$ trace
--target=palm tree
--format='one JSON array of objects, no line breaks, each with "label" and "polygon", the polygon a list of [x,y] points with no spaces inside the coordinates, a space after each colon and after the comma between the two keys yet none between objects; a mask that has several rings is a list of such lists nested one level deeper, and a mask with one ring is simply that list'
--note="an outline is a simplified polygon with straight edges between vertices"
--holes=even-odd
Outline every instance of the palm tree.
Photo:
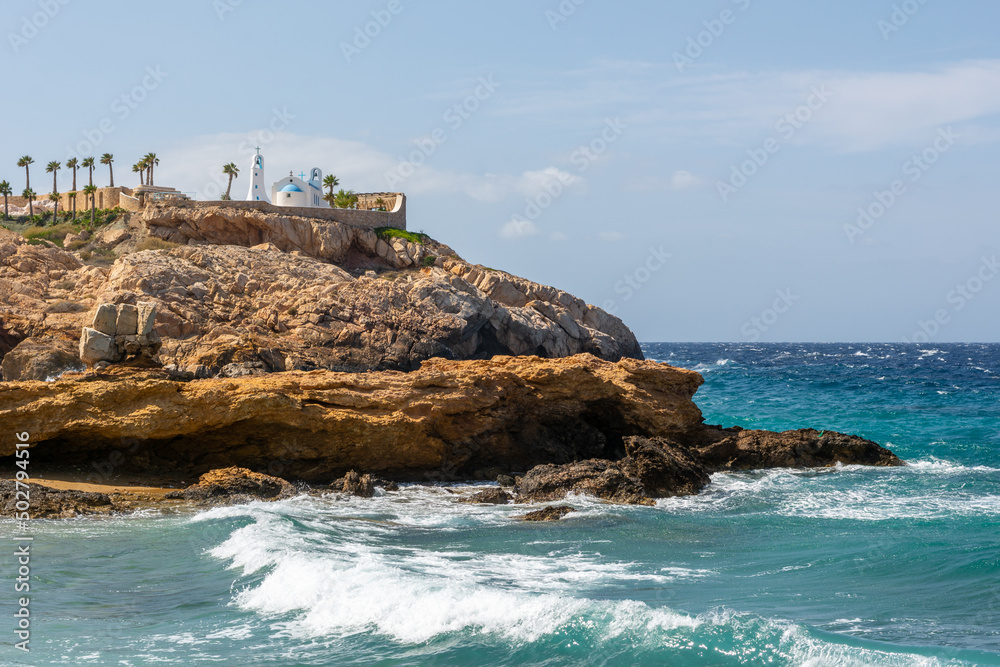
[{"label": "palm tree", "polygon": [[95,196],[97,189],[94,185],[91,184],[83,188],[84,195],[90,198],[91,208],[91,221],[90,228],[93,229],[96,223]]},{"label": "palm tree", "polygon": [[329,195],[333,196],[333,188],[340,184],[339,179],[336,175],[332,175],[325,176],[323,183],[324,187],[329,187],[330,189]]},{"label": "palm tree", "polygon": [[375,203],[378,208],[377,210],[384,211],[386,210],[386,203],[384,199],[380,197],[375,200]]},{"label": "palm tree", "polygon": [[229,177],[229,183],[224,198],[226,200],[231,200],[231,188],[233,179],[238,177],[240,170],[234,162],[223,166],[223,173]]},{"label": "palm tree", "polygon": [[53,192],[58,192],[57,179],[57,174],[58,170],[62,168],[61,162],[56,161],[52,161],[48,163],[46,169],[46,173],[53,173]]},{"label": "palm tree", "polygon": [[77,191],[68,192],[68,196],[72,204],[72,219],[74,224],[76,223],[77,215]]},{"label": "palm tree", "polygon": [[60,195],[56,192],[54,192],[49,194],[48,199],[54,203],[53,214],[53,226],[58,224],[58,207],[60,199]]},{"label": "palm tree", "polygon": [[144,157],[144,161],[148,169],[148,175],[147,184],[151,186],[154,185],[154,167],[160,163],[155,153],[149,153]]},{"label": "palm tree", "polygon": [[114,186],[113,166],[114,158],[113,154],[106,153],[100,158],[100,163],[109,167],[110,177],[110,183],[109,187],[113,188]]},{"label": "palm tree", "polygon": [[66,167],[72,169],[73,173],[73,178],[72,191],[77,191],[77,183],[76,178],[79,165],[78,159],[74,157],[66,162]]},{"label": "palm tree", "polygon": [[335,207],[346,209],[352,208],[358,203],[358,196],[352,191],[346,191],[342,189],[334,196]]},{"label": "palm tree", "polygon": [[82,168],[87,168],[89,171],[89,185],[93,186],[93,171],[95,164],[95,157],[89,157],[82,160],[80,164]]},{"label": "palm tree", "polygon": [[29,206],[29,217],[33,217],[33,202],[36,198],[36,194],[29,188],[27,188],[22,192],[22,197],[28,200]]},{"label": "palm tree", "polygon": [[140,178],[140,187],[145,185],[144,175],[145,175],[145,164],[141,161],[133,165],[132,169],[133,173],[138,173]]},{"label": "palm tree", "polygon": [[26,190],[30,188],[30,175],[29,166],[35,162],[31,156],[26,155],[18,159],[17,166],[25,168],[26,172]]},{"label": "palm tree", "polygon": [[3,195],[4,199],[4,219],[9,221],[9,215],[8,198],[12,193],[12,189],[10,183],[6,181],[2,181],[0,184],[0,195]]}]

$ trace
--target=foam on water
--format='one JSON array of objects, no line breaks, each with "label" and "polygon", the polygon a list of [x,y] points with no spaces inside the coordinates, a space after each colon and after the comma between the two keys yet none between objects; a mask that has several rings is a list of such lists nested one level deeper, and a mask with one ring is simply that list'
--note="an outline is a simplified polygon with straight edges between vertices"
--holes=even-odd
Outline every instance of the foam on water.
[{"label": "foam on water", "polygon": [[[723,608],[696,615],[635,600],[600,600],[580,593],[607,585],[661,584],[714,577],[712,570],[677,567],[641,568],[637,564],[602,558],[599,553],[567,552],[558,542],[544,543],[539,555],[484,553],[462,550],[436,551],[393,543],[392,531],[403,529],[397,522],[377,523],[350,516],[352,503],[312,500],[214,509],[191,521],[251,519],[208,553],[244,573],[234,586],[234,603],[241,609],[260,615],[278,637],[311,640],[372,635],[404,646],[452,640],[456,637],[523,648],[567,638],[615,656],[625,645],[631,654],[668,655],[697,648],[701,655],[734,664],[769,661],[814,665],[942,665],[936,658],[867,647],[820,637],[806,627],[778,619],[768,619]],[[728,493],[750,492],[753,485],[781,489],[807,478],[786,471],[751,479],[724,475]],[[455,501],[434,491],[409,487],[401,499],[380,501],[397,507],[412,507],[413,497],[434,498],[440,524],[458,520],[444,509]],[[350,520],[349,528],[317,538],[304,519],[315,516]],[[235,639],[246,635],[245,627],[227,630]],[[505,507],[485,510],[506,518]]]}]

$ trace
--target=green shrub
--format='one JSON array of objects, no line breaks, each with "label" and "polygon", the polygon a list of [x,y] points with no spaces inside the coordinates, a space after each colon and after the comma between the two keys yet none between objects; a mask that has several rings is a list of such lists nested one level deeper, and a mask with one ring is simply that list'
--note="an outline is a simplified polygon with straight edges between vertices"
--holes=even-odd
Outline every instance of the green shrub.
[{"label": "green shrub", "polygon": [[437,257],[433,255],[428,255],[423,258],[422,263],[423,267],[431,267],[435,264]]},{"label": "green shrub", "polygon": [[387,242],[391,242],[391,239],[398,238],[414,243],[424,244],[431,240],[427,234],[421,233],[415,233],[393,228],[384,227],[375,229],[375,231],[379,238]]},{"label": "green shrub", "polygon": [[49,227],[41,226],[37,226],[26,229],[21,235],[30,242],[42,240],[47,240],[52,242],[62,248],[65,237],[69,234],[77,232],[78,228],[72,224],[65,223],[58,225]]}]

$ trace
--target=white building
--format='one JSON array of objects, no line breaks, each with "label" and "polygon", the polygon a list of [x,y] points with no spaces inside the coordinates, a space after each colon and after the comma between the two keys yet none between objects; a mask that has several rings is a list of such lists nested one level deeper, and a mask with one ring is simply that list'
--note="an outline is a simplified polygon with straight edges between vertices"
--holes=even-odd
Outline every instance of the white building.
[{"label": "white building", "polygon": [[247,201],[263,201],[269,203],[271,202],[264,180],[264,158],[260,154],[260,148],[257,146],[257,155],[253,156],[252,169],[252,176]]},{"label": "white building", "polygon": [[306,182],[304,173],[297,178],[291,174],[287,177],[275,183],[272,187],[272,203],[277,206],[290,207],[324,207],[329,208],[329,204],[324,201],[322,188],[323,174],[319,168],[313,168],[309,180]]}]

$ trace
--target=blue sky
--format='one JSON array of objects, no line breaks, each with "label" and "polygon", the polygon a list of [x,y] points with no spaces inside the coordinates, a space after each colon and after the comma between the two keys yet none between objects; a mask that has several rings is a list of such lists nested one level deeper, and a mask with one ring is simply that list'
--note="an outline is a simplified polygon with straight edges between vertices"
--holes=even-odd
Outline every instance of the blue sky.
[{"label": "blue sky", "polygon": [[[102,0],[99,11],[81,0],[7,0],[0,12],[4,36],[0,59],[8,78],[0,153],[0,177],[23,189],[19,155],[33,155],[35,183],[45,183],[44,163],[80,154],[115,153],[118,182],[138,184],[130,165],[152,150],[162,159],[156,181],[207,198],[217,197],[223,163],[235,161],[248,172],[251,145],[262,145],[270,180],[318,166],[355,191],[405,190],[411,226],[450,244],[466,259],[566,289],[621,316],[644,341],[1000,341],[1000,234],[997,223],[1000,134],[1000,6],[996,2],[925,0],[610,2],[603,0],[511,0],[503,2],[180,0],[160,4]],[[244,176],[233,187],[237,197],[248,187]]]}]

